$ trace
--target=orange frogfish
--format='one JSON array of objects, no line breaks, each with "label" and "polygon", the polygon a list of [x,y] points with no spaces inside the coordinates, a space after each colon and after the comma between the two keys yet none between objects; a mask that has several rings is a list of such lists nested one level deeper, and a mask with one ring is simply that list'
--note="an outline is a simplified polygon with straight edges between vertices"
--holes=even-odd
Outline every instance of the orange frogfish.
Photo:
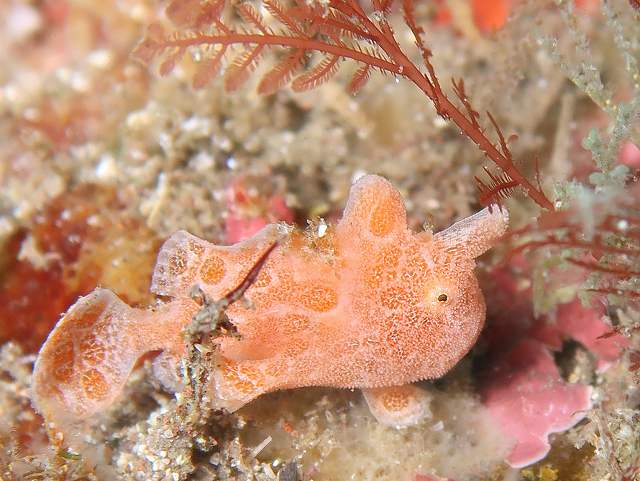
[{"label": "orange frogfish", "polygon": [[151,309],[131,308],[109,290],[99,288],[76,302],[59,321],[39,353],[33,377],[33,401],[50,424],[86,419],[112,405],[123,391],[127,379],[141,357],[152,351],[161,352],[153,361],[154,374],[167,386],[180,390],[178,367],[186,348],[183,330],[202,307],[189,296],[196,285],[211,299],[220,299],[236,288],[275,241],[279,242],[244,295],[246,302],[234,302],[226,312],[239,334],[214,338],[218,361],[210,376],[209,389],[215,406],[232,412],[266,392],[308,386],[361,388],[374,416],[383,423],[399,427],[414,424],[429,413],[427,392],[411,382],[441,377],[457,363],[476,342],[485,320],[485,302],[474,273],[474,259],[489,249],[506,230],[508,219],[507,210],[493,205],[435,234],[429,231],[415,233],[407,228],[406,210],[399,192],[384,178],[368,175],[353,184],[342,219],[321,237],[310,237],[281,224],[269,224],[253,237],[232,246],[217,246],[181,230],[168,239],[159,253],[150,290],[164,299]]}]

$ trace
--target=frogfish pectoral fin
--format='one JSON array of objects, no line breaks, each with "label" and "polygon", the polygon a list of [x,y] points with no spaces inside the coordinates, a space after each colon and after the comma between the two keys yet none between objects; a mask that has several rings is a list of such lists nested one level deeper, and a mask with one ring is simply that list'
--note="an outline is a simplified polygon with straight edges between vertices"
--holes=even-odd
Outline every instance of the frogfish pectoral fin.
[{"label": "frogfish pectoral fin", "polygon": [[417,424],[423,419],[431,417],[431,413],[429,408],[431,397],[427,391],[411,384],[405,385],[363,389],[362,392],[373,416],[381,423],[392,427],[401,428]]}]

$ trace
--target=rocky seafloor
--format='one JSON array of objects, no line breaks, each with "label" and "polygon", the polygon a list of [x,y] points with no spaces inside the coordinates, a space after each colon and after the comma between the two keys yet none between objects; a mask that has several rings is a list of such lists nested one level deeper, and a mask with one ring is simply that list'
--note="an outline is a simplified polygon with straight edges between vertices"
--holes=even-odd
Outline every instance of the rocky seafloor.
[{"label": "rocky seafloor", "polygon": [[[639,383],[640,215],[639,206],[640,17],[633,1],[416,1],[416,14],[444,90],[450,90],[449,78],[464,79],[466,91],[490,132],[489,109],[508,139],[520,169],[533,178],[538,174],[557,211],[545,212],[520,191],[504,201],[511,214],[511,229],[505,240],[478,262],[478,274],[487,304],[487,324],[475,348],[443,378],[420,383],[432,395],[431,416],[414,426],[398,430],[375,421],[359,391],[314,387],[268,393],[232,414],[188,403],[188,392],[175,396],[152,376],[150,359],[141,359],[118,402],[82,430],[83,449],[71,448],[46,425],[31,404],[31,376],[37,352],[63,311],[98,285],[112,290],[129,304],[141,308],[157,301],[148,289],[158,249],[171,233],[183,229],[218,244],[233,244],[270,222],[283,221],[314,234],[339,220],[352,181],[368,173],[384,176],[400,189],[412,229],[441,229],[482,208],[475,180],[491,162],[455,125],[439,116],[432,102],[404,76],[374,74],[356,96],[348,94],[349,68],[309,92],[296,93],[285,87],[268,96],[256,94],[254,85],[276,56],[268,52],[251,80],[237,92],[226,93],[223,78],[214,78],[204,89],[191,88],[198,55],[186,55],[167,76],[133,59],[131,53],[154,21],[170,27],[163,2],[136,0],[88,2],[82,0],[0,1],[0,370],[0,479],[5,480],[399,480],[605,480],[628,481],[640,478]],[[397,37],[417,65],[421,60],[399,6],[387,14]],[[577,410],[566,400],[581,395],[586,401]]]}]

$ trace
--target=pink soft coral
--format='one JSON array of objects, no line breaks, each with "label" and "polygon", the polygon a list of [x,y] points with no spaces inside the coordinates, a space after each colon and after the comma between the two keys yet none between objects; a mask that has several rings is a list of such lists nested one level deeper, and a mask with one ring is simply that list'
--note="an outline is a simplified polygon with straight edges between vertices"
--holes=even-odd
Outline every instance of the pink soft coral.
[{"label": "pink soft coral", "polygon": [[87,417],[112,403],[139,357],[146,351],[163,350],[156,362],[156,372],[168,385],[176,385],[176,364],[185,347],[180,333],[199,307],[188,295],[196,284],[212,299],[222,298],[237,286],[264,252],[279,238],[282,242],[270,255],[254,284],[244,293],[248,303],[234,303],[227,311],[241,338],[224,337],[216,339],[220,357],[219,367],[212,374],[211,390],[217,406],[233,411],[266,391],[315,385],[363,388],[372,411],[382,421],[396,426],[414,423],[428,412],[424,391],[407,383],[442,376],[463,357],[475,342],[485,321],[485,304],[474,273],[474,259],[487,250],[506,229],[507,213],[501,208],[486,209],[435,235],[430,232],[414,233],[407,228],[405,207],[397,190],[383,178],[368,175],[353,185],[342,220],[322,238],[309,237],[281,225],[268,225],[253,237],[231,247],[216,246],[182,231],[173,235],[160,250],[151,291],[174,299],[153,312],[130,308],[108,291],[99,290],[77,302],[63,317],[41,351],[34,372],[34,400],[47,419],[56,422],[64,411],[71,417]]}]

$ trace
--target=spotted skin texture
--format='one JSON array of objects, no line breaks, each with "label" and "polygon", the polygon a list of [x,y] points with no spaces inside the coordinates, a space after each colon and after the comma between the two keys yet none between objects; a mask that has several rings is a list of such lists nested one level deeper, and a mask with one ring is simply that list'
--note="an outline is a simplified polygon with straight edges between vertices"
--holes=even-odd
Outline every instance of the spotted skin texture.
[{"label": "spotted skin texture", "polygon": [[[104,407],[117,396],[136,356],[141,355],[134,338],[151,328],[155,342],[143,343],[166,352],[157,360],[155,372],[168,387],[175,383],[176,364],[185,347],[179,333],[197,309],[189,294],[197,284],[211,299],[219,299],[236,287],[266,250],[278,239],[281,244],[270,254],[253,285],[245,292],[246,302],[236,302],[227,311],[240,336],[216,338],[220,361],[212,374],[211,392],[216,405],[232,412],[265,392],[307,386],[326,386],[363,389],[372,413],[383,423],[400,427],[413,424],[429,414],[427,392],[408,383],[440,377],[455,365],[475,343],[485,320],[485,303],[474,274],[475,258],[490,248],[505,231],[509,219],[505,210],[492,206],[434,235],[430,232],[414,233],[407,228],[406,213],[400,194],[387,180],[377,176],[365,176],[353,185],[342,220],[321,239],[314,239],[280,225],[269,225],[249,239],[229,247],[217,246],[181,230],[168,239],[159,254],[150,290],[171,300],[156,311],[132,310],[111,294],[92,294],[72,307],[56,328],[41,353],[36,370],[36,404],[42,408],[52,399],[79,415],[88,415]],[[38,371],[58,373],[65,380],[60,388],[40,376]],[[71,319],[86,317],[79,338]],[[116,332],[101,327],[99,322],[126,327]],[[97,324],[85,313],[94,308],[100,313]],[[118,381],[100,379],[113,371]],[[108,347],[93,348],[93,338]],[[115,363],[111,371],[104,367]]]}]

